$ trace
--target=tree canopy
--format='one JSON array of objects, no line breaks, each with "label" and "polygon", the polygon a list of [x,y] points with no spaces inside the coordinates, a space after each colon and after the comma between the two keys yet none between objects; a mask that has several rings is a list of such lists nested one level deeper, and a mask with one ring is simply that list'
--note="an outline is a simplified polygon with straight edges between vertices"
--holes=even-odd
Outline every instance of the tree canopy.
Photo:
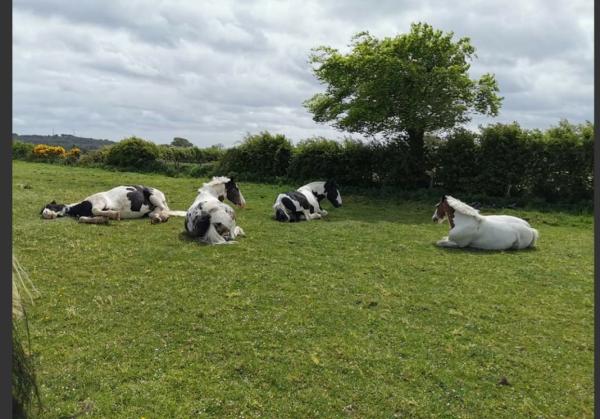
[{"label": "tree canopy", "polygon": [[184,138],[180,137],[174,137],[171,143],[171,146],[180,147],[193,147],[194,145],[188,140]]},{"label": "tree canopy", "polygon": [[351,52],[344,54],[334,48],[323,46],[314,49],[310,57],[314,73],[318,80],[326,86],[326,91],[315,95],[304,103],[316,122],[329,122],[339,129],[371,136],[382,135],[387,138],[407,138],[418,170],[423,170],[423,133],[445,129],[450,129],[469,121],[474,113],[497,116],[503,97],[497,96],[498,86],[493,74],[484,74],[477,80],[469,78],[470,63],[475,56],[475,49],[467,37],[453,41],[453,32],[444,33],[425,23],[412,24],[409,33],[378,39],[366,32],[359,33],[352,38]]}]

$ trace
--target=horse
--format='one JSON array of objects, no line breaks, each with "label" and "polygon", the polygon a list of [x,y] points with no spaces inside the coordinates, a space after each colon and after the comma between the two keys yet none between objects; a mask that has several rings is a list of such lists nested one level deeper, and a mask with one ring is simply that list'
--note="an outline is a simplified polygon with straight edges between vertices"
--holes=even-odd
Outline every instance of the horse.
[{"label": "horse", "polygon": [[59,217],[69,216],[77,218],[79,222],[91,224],[106,224],[108,220],[135,219],[148,215],[152,224],[167,222],[170,216],[185,216],[185,211],[173,211],[169,209],[165,195],[158,189],[141,185],[129,185],[127,186],[118,186],[110,190],[93,194],[81,201],[71,204],[57,204],[55,200],[43,207],[40,213],[43,219],[55,219]]},{"label": "horse", "polygon": [[235,211],[228,205],[223,202],[225,197],[231,202],[241,208],[245,207],[246,202],[236,183],[228,177],[213,177],[211,181],[202,185],[198,190],[198,195],[186,214],[184,225],[187,234],[194,238],[198,238],[200,242],[211,244],[228,244],[235,243],[236,236],[245,236],[243,229],[236,225]]},{"label": "horse", "polygon": [[327,181],[315,181],[302,186],[295,191],[279,194],[273,206],[275,213],[274,217],[277,221],[284,222],[295,222],[305,220],[310,220],[319,219],[327,215],[327,211],[321,208],[320,202],[326,197],[336,208],[342,207],[342,199],[336,182],[332,180]]},{"label": "horse", "polygon": [[447,218],[451,227],[449,235],[436,243],[439,247],[458,248],[470,247],[487,250],[496,250],[519,249],[534,247],[539,237],[538,231],[530,226],[528,222],[520,218],[506,215],[482,215],[474,208],[449,195],[444,195],[436,206],[432,219],[433,222],[441,223]]}]

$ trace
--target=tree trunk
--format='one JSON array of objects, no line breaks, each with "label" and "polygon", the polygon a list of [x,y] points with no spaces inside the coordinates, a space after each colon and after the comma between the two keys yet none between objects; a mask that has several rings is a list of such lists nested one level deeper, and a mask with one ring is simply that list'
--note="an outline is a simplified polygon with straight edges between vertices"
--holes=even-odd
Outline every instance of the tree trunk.
[{"label": "tree trunk", "polygon": [[411,157],[412,169],[414,176],[415,187],[420,188],[427,187],[429,183],[425,171],[424,141],[424,130],[416,128],[407,130]]}]

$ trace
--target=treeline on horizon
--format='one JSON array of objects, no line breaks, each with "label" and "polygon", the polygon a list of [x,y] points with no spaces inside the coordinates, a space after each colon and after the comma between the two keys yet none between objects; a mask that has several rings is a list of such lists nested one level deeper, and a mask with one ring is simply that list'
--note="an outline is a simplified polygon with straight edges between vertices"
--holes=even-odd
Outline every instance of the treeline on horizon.
[{"label": "treeline on horizon", "polygon": [[107,139],[97,139],[84,137],[68,134],[40,135],[34,134],[21,134],[13,133],[12,136],[13,141],[17,141],[34,144],[45,144],[55,146],[60,146],[64,148],[71,148],[76,147],[84,151],[88,151],[97,149],[103,146],[115,144],[115,142]]},{"label": "treeline on horizon", "polygon": [[214,175],[228,175],[240,180],[283,183],[298,183],[319,179],[333,178],[343,187],[358,187],[363,189],[416,191],[421,190],[443,191],[450,194],[484,197],[509,198],[516,202],[581,203],[591,204],[593,193],[593,153],[594,127],[592,123],[574,124],[562,119],[557,125],[545,130],[521,128],[518,123],[488,125],[477,132],[462,128],[454,130],[443,136],[427,135],[425,143],[425,176],[428,184],[422,184],[423,174],[416,171],[406,138],[400,134],[394,139],[365,141],[349,138],[339,141],[318,137],[303,140],[294,145],[285,135],[266,132],[246,135],[241,144],[228,148],[217,146],[199,148],[180,138],[172,143],[181,145],[161,145],[136,137],[127,138],[118,143],[87,152],[59,147],[36,146],[18,141],[13,143],[13,158],[18,159],[122,170],[163,173],[168,176],[204,178]]}]

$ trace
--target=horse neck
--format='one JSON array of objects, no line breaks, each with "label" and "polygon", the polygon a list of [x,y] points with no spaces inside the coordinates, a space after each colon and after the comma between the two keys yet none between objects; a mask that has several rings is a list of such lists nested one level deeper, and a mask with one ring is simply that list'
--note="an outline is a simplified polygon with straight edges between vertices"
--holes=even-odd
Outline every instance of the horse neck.
[{"label": "horse neck", "polygon": [[211,188],[212,187],[207,187],[205,186],[199,190],[199,192],[195,201],[198,202],[203,202],[209,200],[214,199],[218,200],[218,193]]},{"label": "horse neck", "polygon": [[306,190],[310,191],[314,195],[325,195],[325,190],[324,186],[325,182],[321,181],[315,181],[317,182],[312,182],[308,184],[304,185],[298,189],[298,191],[302,190]]},{"label": "horse neck", "polygon": [[224,189],[223,185],[205,185],[199,190],[199,194],[202,194],[209,195],[216,198],[221,194],[225,195],[225,191],[220,191],[220,189]]},{"label": "horse neck", "polygon": [[303,188],[315,189],[319,189],[324,191],[324,186],[325,182],[321,181],[314,181],[316,182],[312,182],[303,186]]},{"label": "horse neck", "polygon": [[[458,211],[454,210],[453,219],[454,226],[458,224],[463,225],[471,223],[475,223],[479,220],[474,216],[472,215],[468,215]],[[450,217],[449,215],[449,219],[450,221]],[[452,225],[452,220],[451,223]]]},{"label": "horse neck", "polygon": [[70,211],[75,207],[82,204],[82,203],[86,200],[70,204],[65,204],[64,213],[64,215],[70,215]]}]

